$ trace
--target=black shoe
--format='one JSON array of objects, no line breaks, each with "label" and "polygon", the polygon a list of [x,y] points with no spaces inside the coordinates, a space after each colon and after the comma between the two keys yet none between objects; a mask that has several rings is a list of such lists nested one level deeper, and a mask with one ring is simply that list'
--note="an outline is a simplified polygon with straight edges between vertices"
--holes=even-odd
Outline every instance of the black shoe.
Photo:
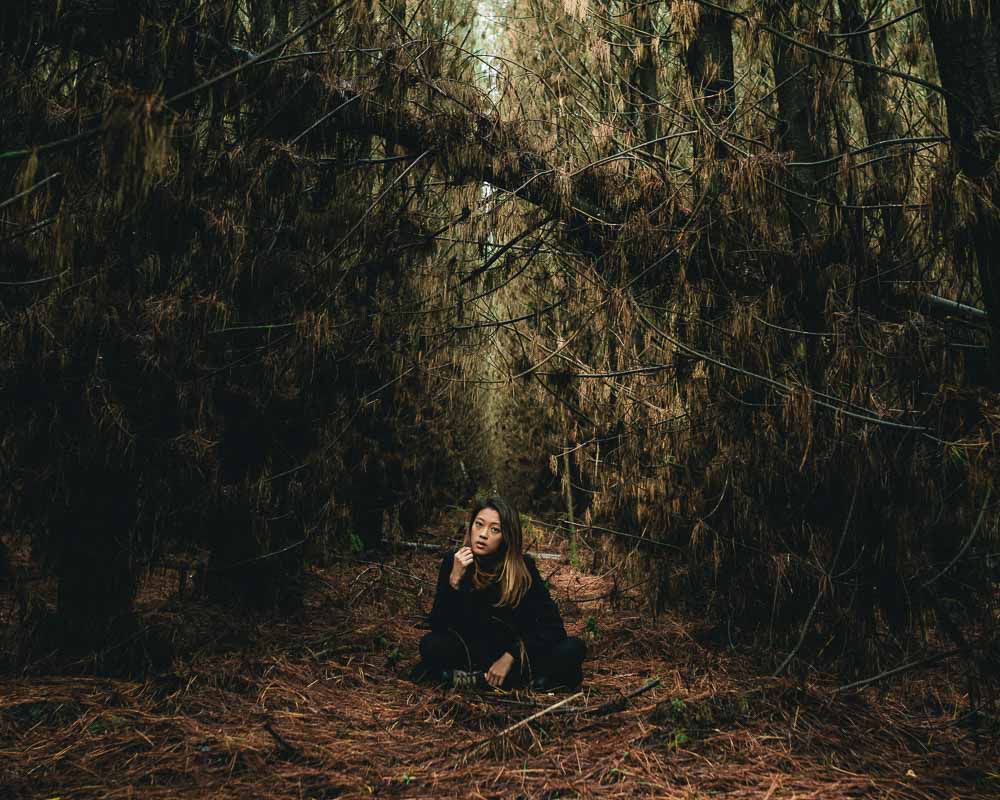
[{"label": "black shoe", "polygon": [[485,687],[485,675],[481,672],[473,672],[455,669],[456,670],[446,670],[441,673],[442,682],[454,689],[477,689]]}]

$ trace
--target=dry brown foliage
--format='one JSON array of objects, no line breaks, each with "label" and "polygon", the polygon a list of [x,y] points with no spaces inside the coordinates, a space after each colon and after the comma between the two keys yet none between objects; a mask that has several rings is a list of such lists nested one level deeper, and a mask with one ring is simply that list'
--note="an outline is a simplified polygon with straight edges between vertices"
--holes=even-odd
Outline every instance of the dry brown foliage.
[{"label": "dry brown foliage", "polygon": [[[589,639],[583,698],[508,735],[474,747],[518,720],[565,697],[518,692],[460,693],[411,684],[405,677],[422,632],[416,626],[432,595],[435,561],[419,551],[378,563],[347,561],[326,570],[310,570],[304,610],[298,617],[251,621],[166,598],[166,587],[151,580],[140,597],[146,624],[171,627],[193,648],[167,674],[140,681],[43,676],[7,681],[0,696],[0,764],[6,797],[128,798],[133,797],[465,797],[692,798],[720,794],[740,798],[988,798],[997,795],[996,741],[970,736],[950,665],[899,677],[879,688],[835,694],[829,679],[771,680],[760,677],[760,652],[731,650],[712,638],[704,622],[671,612],[654,621],[637,610],[641,600],[634,592],[614,593],[615,575],[590,576],[551,560],[542,565],[572,633]],[[610,714],[584,713],[639,687],[651,677],[659,677],[660,685]]]}]

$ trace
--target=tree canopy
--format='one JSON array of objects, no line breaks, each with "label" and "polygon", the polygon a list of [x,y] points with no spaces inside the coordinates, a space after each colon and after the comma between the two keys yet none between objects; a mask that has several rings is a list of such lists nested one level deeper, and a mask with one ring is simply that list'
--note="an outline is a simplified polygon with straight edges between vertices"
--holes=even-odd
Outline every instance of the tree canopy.
[{"label": "tree canopy", "polygon": [[558,508],[568,538],[643,580],[651,610],[691,603],[748,637],[764,632],[801,657],[841,657],[863,666],[918,646],[932,629],[967,655],[974,684],[995,667],[1000,353],[1000,230],[995,197],[1000,129],[1000,2],[869,0],[741,3],[736,0],[431,2],[19,0],[0,9],[0,169],[6,190],[0,201],[0,383],[3,387],[2,499],[8,542],[31,540],[33,557],[59,582],[55,622],[76,649],[94,649],[132,629],[129,612],[142,571],[178,546],[209,550],[212,592],[247,604],[295,606],[302,566],[353,548],[375,551],[420,528],[438,509],[494,485],[528,507]]}]

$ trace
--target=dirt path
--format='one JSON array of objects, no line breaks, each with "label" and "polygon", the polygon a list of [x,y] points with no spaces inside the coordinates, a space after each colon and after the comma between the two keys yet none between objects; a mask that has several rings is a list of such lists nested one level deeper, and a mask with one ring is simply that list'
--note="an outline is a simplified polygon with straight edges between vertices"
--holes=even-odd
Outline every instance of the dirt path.
[{"label": "dirt path", "polygon": [[[0,798],[312,798],[357,797],[696,798],[723,795],[738,798],[997,798],[1000,794],[996,746],[977,749],[950,709],[957,698],[942,694],[943,676],[927,675],[904,687],[911,698],[919,688],[920,702],[906,702],[898,689],[835,697],[826,686],[762,680],[748,657],[703,642],[698,621],[667,616],[654,624],[601,598],[608,583],[554,562],[542,563],[571,632],[588,638],[591,649],[583,695],[568,707],[598,706],[658,676],[660,684],[619,711],[603,715],[553,712],[505,736],[471,747],[566,695],[464,694],[419,688],[404,679],[422,632],[415,627],[429,602],[436,558],[416,551],[382,565],[354,562],[311,575],[305,611],[299,621],[247,621],[222,611],[184,609],[184,638],[209,643],[169,675],[143,682],[101,679],[36,678],[6,683],[0,690]],[[180,620],[180,609],[166,606],[155,617],[167,623]]]}]

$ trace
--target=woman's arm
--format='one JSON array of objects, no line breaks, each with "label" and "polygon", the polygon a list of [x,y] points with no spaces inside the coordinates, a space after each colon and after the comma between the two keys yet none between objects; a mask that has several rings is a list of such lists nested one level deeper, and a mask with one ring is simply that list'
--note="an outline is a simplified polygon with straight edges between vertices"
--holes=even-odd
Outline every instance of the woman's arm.
[{"label": "woman's arm", "polygon": [[460,616],[462,604],[462,587],[461,579],[453,581],[456,570],[456,554],[448,553],[444,557],[440,566],[436,585],[435,597],[429,619],[432,630],[436,632],[444,632],[453,627]]},{"label": "woman's arm", "polygon": [[567,635],[560,613],[537,569],[533,559],[526,557],[526,562],[531,579],[531,587],[515,611],[515,623],[527,649],[533,651],[555,644],[565,639]]}]

